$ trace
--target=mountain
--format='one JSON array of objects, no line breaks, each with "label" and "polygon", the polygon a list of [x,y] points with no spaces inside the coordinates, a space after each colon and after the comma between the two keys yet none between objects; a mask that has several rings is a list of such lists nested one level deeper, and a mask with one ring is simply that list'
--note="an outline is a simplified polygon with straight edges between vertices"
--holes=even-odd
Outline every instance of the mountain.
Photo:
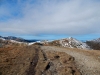
[{"label": "mountain", "polygon": [[95,39],[91,40],[91,41],[100,43],[100,38]]},{"label": "mountain", "polygon": [[42,45],[48,45],[55,46],[66,47],[73,48],[86,49],[100,49],[100,38],[94,40],[83,42],[71,37],[63,39],[55,40],[52,41],[48,40],[41,40],[43,41],[39,40],[28,40],[18,37],[11,36],[5,37],[0,36],[0,38],[4,43],[4,45],[6,41],[6,45],[8,41],[14,43],[23,43],[29,45],[35,44]]},{"label": "mountain", "polygon": [[89,46],[91,46],[89,47],[95,50],[100,50],[100,38],[96,38],[98,39],[89,40],[91,41],[86,41],[86,44]]},{"label": "mountain", "polygon": [[58,40],[50,41],[51,42],[47,41],[46,43],[46,41],[42,44],[47,45],[59,46],[72,48],[87,49],[91,49],[90,48],[87,44],[76,39],[71,37],[67,38]]},{"label": "mountain", "polygon": [[83,49],[90,49],[90,48],[87,44],[80,41],[74,38],[70,37],[69,38],[63,39],[60,40],[60,44],[64,47],[76,48]]},{"label": "mountain", "polygon": [[22,42],[29,43],[38,41],[40,40],[28,40],[18,37],[11,36],[5,37],[0,36],[0,39],[5,40],[9,40],[13,42],[13,41],[16,42]]},{"label": "mountain", "polygon": [[11,46],[26,45],[31,45],[38,41],[40,40],[28,40],[18,37],[11,36],[5,37],[0,36],[0,47]]}]

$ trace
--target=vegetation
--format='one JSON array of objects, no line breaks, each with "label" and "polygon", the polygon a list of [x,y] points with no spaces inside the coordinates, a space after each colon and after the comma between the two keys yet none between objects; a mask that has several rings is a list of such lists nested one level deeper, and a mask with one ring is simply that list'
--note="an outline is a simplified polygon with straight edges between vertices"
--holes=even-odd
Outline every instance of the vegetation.
[{"label": "vegetation", "polygon": [[88,45],[93,49],[96,50],[100,50],[100,42],[89,41],[86,42],[87,44]]}]

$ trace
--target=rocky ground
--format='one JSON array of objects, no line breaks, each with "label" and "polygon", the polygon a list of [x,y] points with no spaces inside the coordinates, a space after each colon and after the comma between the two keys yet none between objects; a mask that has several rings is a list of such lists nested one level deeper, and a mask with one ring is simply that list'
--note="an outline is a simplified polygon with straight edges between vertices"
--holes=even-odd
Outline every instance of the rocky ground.
[{"label": "rocky ground", "polygon": [[18,46],[6,47],[0,48],[0,75],[100,75],[100,51],[98,50],[86,50],[74,48],[68,48],[53,46],[47,46],[33,45],[31,46]]},{"label": "rocky ground", "polygon": [[50,46],[42,46],[42,49],[48,51],[55,51],[64,52],[74,57],[75,59],[76,66],[79,71],[80,71],[82,75],[100,75],[100,51],[92,50],[85,50],[77,49],[63,48],[58,47],[54,46],[56,47]]},{"label": "rocky ground", "polygon": [[81,75],[81,73],[77,69],[75,65],[74,59],[75,58],[71,56],[64,52],[60,52],[53,49],[55,48],[51,47],[50,48],[43,46],[44,47],[40,46],[34,45],[32,46],[20,46],[12,47],[0,48],[0,75]]}]

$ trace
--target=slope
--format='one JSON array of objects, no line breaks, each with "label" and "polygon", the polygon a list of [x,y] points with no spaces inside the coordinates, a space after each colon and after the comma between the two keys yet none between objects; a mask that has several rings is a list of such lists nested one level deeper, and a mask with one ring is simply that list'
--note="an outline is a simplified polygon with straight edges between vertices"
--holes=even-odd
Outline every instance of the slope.
[{"label": "slope", "polygon": [[10,47],[8,47],[0,48],[0,75],[81,75],[79,71],[77,70],[75,66],[74,59],[73,57],[69,55],[64,52],[52,51],[45,51],[40,49],[42,48],[38,45],[33,45],[31,46],[20,46],[14,47],[16,46]]},{"label": "slope", "polygon": [[51,46],[42,46],[43,51],[44,50],[51,51],[55,51],[64,52],[74,57],[75,58],[75,62],[77,67],[77,69],[79,69],[82,74],[83,75],[100,75],[100,52],[99,51],[89,50],[82,50],[78,49],[64,48],[57,47],[53,46],[55,47]]}]

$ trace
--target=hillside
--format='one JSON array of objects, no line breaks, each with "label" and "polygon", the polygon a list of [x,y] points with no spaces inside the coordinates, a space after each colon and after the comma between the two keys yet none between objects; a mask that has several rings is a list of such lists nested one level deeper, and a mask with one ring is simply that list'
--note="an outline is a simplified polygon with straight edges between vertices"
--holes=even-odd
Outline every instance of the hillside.
[{"label": "hillside", "polygon": [[64,75],[99,75],[100,73],[100,52],[96,50],[88,50],[75,48],[71,48],[59,46],[53,46],[52,44],[50,45],[44,46],[38,43],[37,43],[30,46],[26,45],[19,45],[15,46],[15,45],[3,47],[0,48],[0,75],[32,75]]},{"label": "hillside", "polygon": [[[67,38],[58,40],[50,41],[40,41],[28,43],[9,40],[1,38],[0,39],[0,75],[100,75],[100,58],[99,45],[99,41],[95,40],[84,43],[76,39],[71,37],[72,38]],[[99,50],[94,50],[92,49],[97,49],[95,48],[99,49]],[[93,50],[90,50],[91,49]]]},{"label": "hillside", "polygon": [[87,45],[91,47],[89,48],[96,50],[100,50],[100,38],[92,40],[89,41],[86,41]]},{"label": "hillside", "polygon": [[45,45],[58,46],[63,47],[72,48],[85,49],[90,49],[90,48],[87,44],[80,41],[74,38],[71,37],[67,38],[58,40],[50,41],[51,42],[47,41],[46,43],[46,41],[42,43]]},{"label": "hillside", "polygon": [[74,48],[83,49],[87,49],[91,50],[92,49],[96,50],[100,50],[100,38],[88,41],[84,42],[83,42],[72,37],[61,39],[55,40],[49,41],[51,40],[28,40],[18,37],[11,36],[5,37],[0,36],[0,47],[7,45],[9,45],[13,44],[17,45],[21,44],[19,45],[29,45],[36,44],[40,45],[49,46],[49,45],[52,46],[57,46],[61,47]]},{"label": "hillside", "polygon": [[48,51],[57,51],[66,53],[74,57],[75,58],[75,62],[76,68],[80,71],[82,75],[100,75],[100,51],[94,50],[82,50],[84,49],[80,50],[82,49],[70,48],[59,47],[53,46],[42,46],[42,49]]},{"label": "hillside", "polygon": [[48,51],[42,50],[40,46],[38,45],[35,45],[31,46],[22,46],[12,47],[0,48],[0,75],[81,75],[80,73],[75,66],[74,59],[73,57],[63,52],[53,51]]},{"label": "hillside", "polygon": [[29,43],[38,41],[40,40],[29,40],[18,37],[13,36],[9,36],[5,37],[1,36],[0,37],[1,40],[5,40],[17,43],[23,43],[21,42],[25,43]]}]

